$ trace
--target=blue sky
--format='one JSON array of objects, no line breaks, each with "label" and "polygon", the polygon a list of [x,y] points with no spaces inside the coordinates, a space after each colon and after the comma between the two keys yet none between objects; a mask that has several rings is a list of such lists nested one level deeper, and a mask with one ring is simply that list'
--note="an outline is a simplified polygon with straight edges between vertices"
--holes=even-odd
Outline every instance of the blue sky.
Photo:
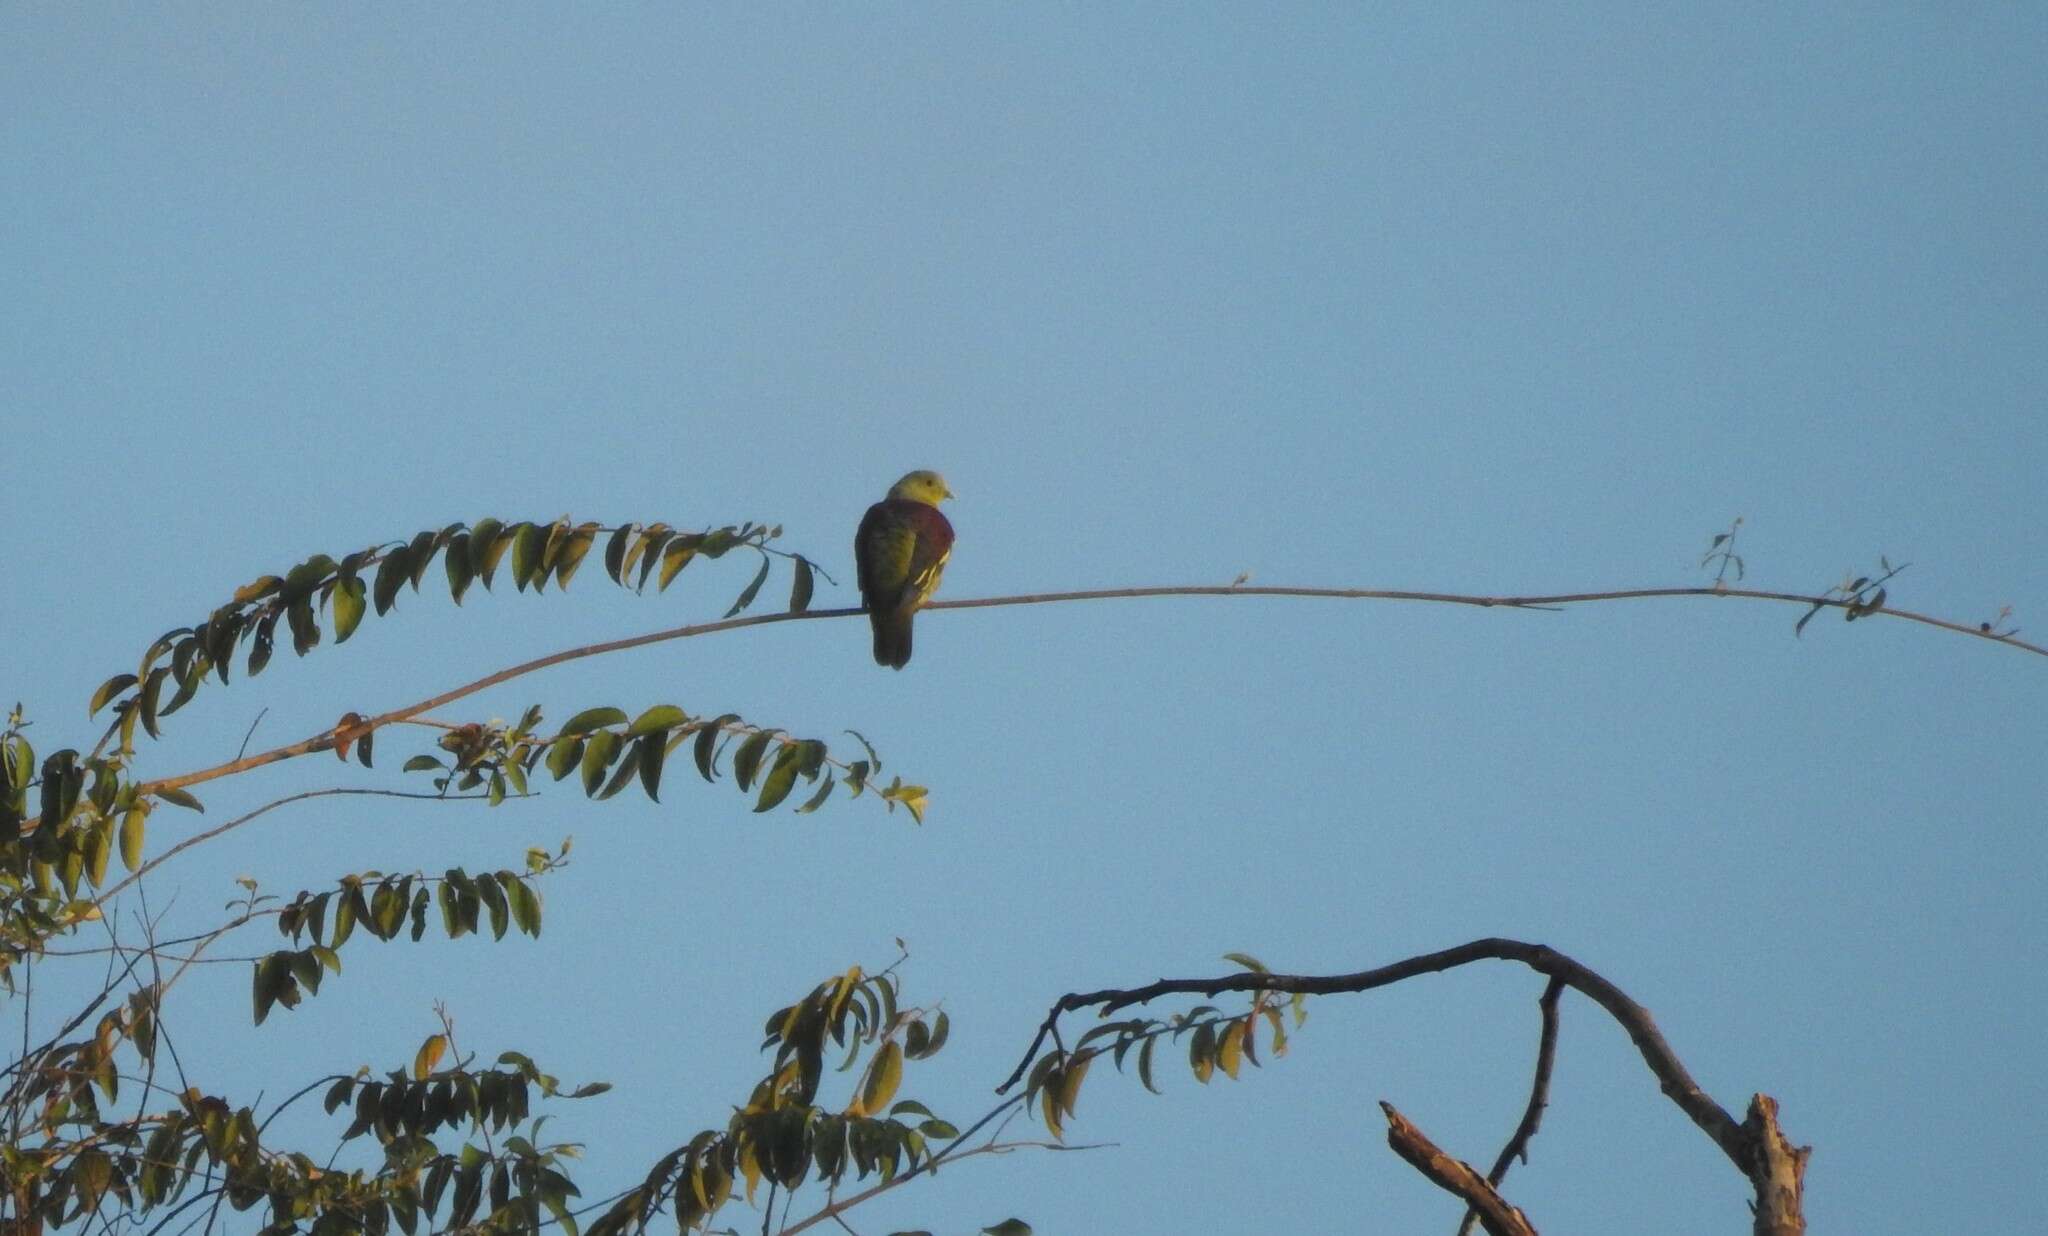
[{"label": "blue sky", "polygon": [[[1699,553],[1738,514],[1752,583],[1804,592],[1894,560],[1894,602],[1974,623],[2010,603],[2030,635],[2046,631],[2047,17],[2029,6],[1077,7],[295,9],[188,6],[152,11],[17,6],[0,13],[0,406],[8,467],[0,691],[29,705],[39,746],[90,745],[83,704],[96,683],[257,575],[467,518],[771,522],[839,578],[818,604],[851,604],[851,528],[903,470],[938,467],[960,495],[945,597],[1228,580],[1503,592],[1700,583]],[[551,882],[542,941],[364,948],[318,1000],[251,1031],[244,965],[213,966],[171,1012],[187,1061],[275,1099],[315,1071],[407,1061],[445,998],[469,1047],[522,1047],[563,1077],[620,1083],[549,1126],[591,1144],[586,1189],[607,1191],[745,1097],[761,1018],[826,975],[910,944],[909,994],[952,1011],[954,1045],[907,1084],[947,1116],[973,1117],[1061,991],[1223,972],[1234,948],[1288,971],[1348,971],[1495,933],[1554,944],[1628,988],[1724,1106],[1768,1091],[1813,1156],[1808,1214],[1818,1231],[1972,1230],[2008,1224],[2048,1126],[2048,1070],[2036,1049],[2048,994],[2038,658],[1898,622],[1792,624],[1798,611],[1737,602],[1638,602],[1551,615],[1340,602],[1166,600],[929,614],[905,673],[873,667],[857,621],[790,624],[630,653],[511,684],[449,720],[667,702],[824,736],[857,726],[933,798],[922,830],[865,802],[759,817],[732,790],[672,778],[661,805],[554,793],[495,811],[326,801],[281,811],[154,877],[151,903],[199,925],[247,873],[280,893],[367,868],[498,866],[574,833],[576,865]],[[1393,1101],[1455,1154],[1489,1162],[1523,1102],[1540,981],[1503,965],[1316,1005],[1289,1058],[1233,1085],[1172,1076],[1161,1099],[1098,1072],[1071,1135],[1115,1149],[974,1163],[869,1209],[857,1228],[969,1232],[1014,1212],[1047,1231],[1449,1230],[1455,1208],[1385,1149],[1376,1100]],[[692,567],[666,596],[630,598],[587,571],[569,597],[422,595],[337,647],[200,698],[145,755],[152,775],[216,763],[243,739],[279,744],[565,646],[718,616],[749,574],[740,561]],[[1724,1232],[1747,1223],[1743,1184],[1586,1001],[1568,998],[1548,1123],[1507,1192],[1544,1230]],[[393,784],[404,743],[390,736],[374,773],[287,765],[210,789],[209,822],[298,788]]]}]

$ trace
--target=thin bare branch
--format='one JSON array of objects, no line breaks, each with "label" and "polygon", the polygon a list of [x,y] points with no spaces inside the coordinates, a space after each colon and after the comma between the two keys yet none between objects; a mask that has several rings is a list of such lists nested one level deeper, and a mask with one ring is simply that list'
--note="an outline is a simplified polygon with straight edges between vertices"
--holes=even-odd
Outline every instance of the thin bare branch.
[{"label": "thin bare branch", "polygon": [[[1558,1003],[1565,986],[1561,979],[1552,976],[1538,1001],[1541,1018],[1539,1047],[1530,1096],[1520,1123],[1501,1151],[1487,1177],[1488,1183],[1496,1188],[1503,1183],[1513,1161],[1518,1158],[1527,1163],[1527,1147],[1541,1123],[1554,1066],[1558,1028]],[[1458,1229],[1458,1236],[1466,1236],[1479,1217],[1477,1209],[1469,1208]]]},{"label": "thin bare branch", "polygon": [[340,795],[387,797],[436,801],[485,801],[484,795],[451,796],[434,793],[400,791],[378,788],[330,787],[287,796],[273,801],[215,827],[190,836],[144,864],[97,897],[93,904],[102,907],[118,894],[159,866],[181,852],[250,822],[276,808],[308,799]]},{"label": "thin bare branch", "polygon": [[[1201,596],[1226,597],[1278,597],[1425,602],[1485,608],[1550,609],[1575,604],[1661,598],[1735,598],[1857,611],[1861,617],[1887,617],[1911,621],[2048,657],[2048,647],[2020,640],[2011,634],[1891,607],[1865,612],[1855,598],[1709,586],[1629,589],[1518,596],[1493,596],[1410,590],[1233,585],[1159,586],[1055,592],[929,602],[924,609],[938,611],[1097,600]],[[866,612],[858,607],[760,614],[689,625],[567,649],[512,666],[417,703],[377,715],[348,728],[351,736],[410,719],[491,687],[554,666],[594,656],[730,630],[785,622],[856,617]],[[143,794],[192,786],[332,747],[338,731],[329,729],[297,742],[204,769],[140,784]],[[38,821],[25,822],[22,831],[32,831]]]}]

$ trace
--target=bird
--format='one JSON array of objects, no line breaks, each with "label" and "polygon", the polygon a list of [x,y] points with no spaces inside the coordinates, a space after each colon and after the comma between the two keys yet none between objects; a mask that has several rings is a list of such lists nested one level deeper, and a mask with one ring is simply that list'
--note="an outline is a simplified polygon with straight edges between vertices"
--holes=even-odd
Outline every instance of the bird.
[{"label": "bird", "polygon": [[873,628],[873,655],[877,664],[901,670],[912,657],[912,616],[934,593],[951,552],[955,532],[937,504],[954,496],[938,472],[918,469],[905,475],[890,488],[884,499],[867,509],[856,533],[855,546],[858,585]]}]

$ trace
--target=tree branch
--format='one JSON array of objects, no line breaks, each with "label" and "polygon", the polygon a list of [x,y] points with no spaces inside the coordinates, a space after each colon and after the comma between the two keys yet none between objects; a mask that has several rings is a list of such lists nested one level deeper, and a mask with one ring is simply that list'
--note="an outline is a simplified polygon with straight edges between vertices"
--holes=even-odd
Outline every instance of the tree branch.
[{"label": "tree branch", "polygon": [[[1232,585],[1211,586],[1163,586],[1070,591],[929,602],[923,609],[937,611],[1080,601],[1182,596],[1275,597],[1408,601],[1490,608],[1537,609],[1596,602],[1675,597],[1738,598],[1849,610],[1856,605],[1854,599],[1757,590],[1709,587],[1655,588],[1518,596],[1493,596],[1404,590]],[[866,612],[858,607],[752,615],[678,627],[559,651],[499,671],[417,703],[369,718],[350,728],[351,735],[406,720],[513,679],[571,661],[661,643],[749,627],[795,621],[857,617]],[[332,747],[336,732],[332,728],[301,741],[202,770],[142,783],[144,793],[187,787]],[[1864,613],[1916,622],[2048,657],[2048,648],[2007,635],[1906,610],[1886,608]]]},{"label": "tree branch", "polygon": [[[1518,1157],[1527,1162],[1527,1147],[1540,1125],[1554,1066],[1558,1027],[1558,1002],[1566,984],[1561,979],[1552,976],[1539,1000],[1541,1023],[1538,1054],[1530,1096],[1520,1123],[1500,1153],[1487,1177],[1488,1183],[1497,1188],[1503,1181],[1513,1161]],[[1458,1229],[1458,1236],[1467,1236],[1473,1223],[1480,1217],[1477,1208],[1469,1208]]]},{"label": "tree branch", "polygon": [[996,1092],[1005,1093],[1022,1078],[1064,1013],[1094,1006],[1102,1017],[1170,994],[1213,997],[1226,992],[1266,991],[1320,995],[1363,992],[1484,960],[1516,961],[1588,997],[1606,1011],[1628,1034],[1665,1095],[1712,1140],[1757,1189],[1759,1236],[1794,1236],[1804,1229],[1774,1218],[1776,1226],[1764,1227],[1766,1213],[1797,1216],[1805,1150],[1792,1148],[1777,1131],[1774,1104],[1762,1095],[1752,1102],[1749,1122],[1741,1124],[1704,1092],[1662,1036],[1649,1013],[1608,980],[1568,956],[1546,946],[1502,938],[1487,938],[1352,974],[1304,976],[1245,971],[1204,979],[1162,979],[1145,986],[1066,994],[1053,1004],[1018,1066]]},{"label": "tree branch", "polygon": [[1388,1121],[1388,1143],[1397,1154],[1438,1186],[1465,1200],[1489,1236],[1536,1236],[1536,1231],[1519,1209],[1502,1198],[1493,1185],[1467,1163],[1454,1159],[1441,1150],[1392,1105],[1382,1101],[1380,1105]]}]

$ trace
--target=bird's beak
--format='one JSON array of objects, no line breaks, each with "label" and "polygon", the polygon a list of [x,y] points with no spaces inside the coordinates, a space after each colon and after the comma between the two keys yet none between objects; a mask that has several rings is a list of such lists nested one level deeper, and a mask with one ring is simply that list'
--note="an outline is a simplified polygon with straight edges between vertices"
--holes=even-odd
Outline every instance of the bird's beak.
[{"label": "bird's beak", "polygon": [[944,497],[948,499],[955,499],[956,496],[949,488],[944,490]]}]

